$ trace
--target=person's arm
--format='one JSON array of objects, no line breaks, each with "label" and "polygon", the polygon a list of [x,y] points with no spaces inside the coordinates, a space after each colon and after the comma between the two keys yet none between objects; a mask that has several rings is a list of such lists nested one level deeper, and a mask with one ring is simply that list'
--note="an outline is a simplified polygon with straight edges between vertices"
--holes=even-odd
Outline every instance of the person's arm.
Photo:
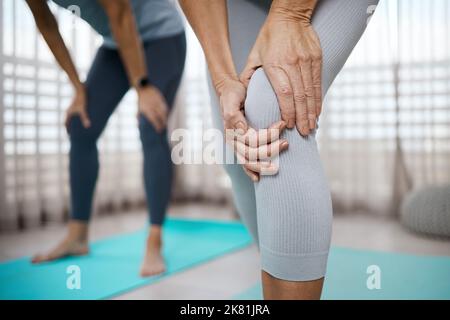
[{"label": "person's arm", "polygon": [[147,70],[144,52],[140,36],[137,29],[135,20],[129,0],[98,0],[105,12],[109,20],[111,30],[114,38],[118,46],[119,51],[129,78],[130,83],[133,87],[137,87],[139,82],[142,78],[147,77]]},{"label": "person's arm", "polygon": [[[279,147],[285,140],[278,139],[285,126],[283,121],[278,122],[268,129],[256,130],[248,126],[243,112],[246,95],[246,87],[239,79],[235,67],[232,56],[229,38],[226,0],[180,0],[180,4],[184,12],[199,40],[205,54],[212,81],[219,99],[227,141],[234,146],[238,160],[243,164],[244,170],[253,181],[257,181],[260,174],[273,175],[279,170],[277,166],[268,162],[260,162],[249,155],[261,154],[261,150],[270,152],[262,152],[275,156],[285,149]],[[234,133],[238,133],[237,140]]]},{"label": "person's arm", "polygon": [[[245,88],[240,81],[233,61],[229,39],[228,26],[227,8],[225,0],[180,0],[180,4],[201,45],[204,52],[213,84],[218,95],[221,100],[221,111],[224,118],[226,129],[239,129],[247,131],[248,127],[246,120],[242,113],[242,109],[246,94]],[[223,94],[229,91],[234,91],[233,95]],[[229,90],[231,86],[233,90]]]},{"label": "person's arm", "polygon": [[241,75],[242,82],[248,82],[254,71],[259,67],[263,68],[273,87],[277,96],[282,117],[288,124],[288,129],[296,126],[300,134],[307,136],[316,126],[317,118],[321,112],[322,100],[321,78],[322,58],[322,52],[319,39],[311,24],[311,19],[318,0],[274,0],[267,18],[259,34],[248,60],[247,65]]},{"label": "person's arm", "polygon": [[143,45],[136,26],[136,22],[134,16],[129,0],[98,0],[108,17],[112,33],[117,44],[120,55],[126,69],[130,83],[136,90],[138,94],[139,111],[150,121],[159,133],[166,127],[168,109],[164,98],[157,88],[150,84],[142,86],[140,85],[141,79],[148,79],[147,69]]},{"label": "person's arm", "polygon": [[66,126],[72,115],[78,114],[84,126],[89,127],[90,123],[86,109],[86,103],[85,90],[69,52],[58,29],[58,24],[48,5],[46,0],[27,0],[27,3],[30,8],[38,28],[52,53],[58,63],[65,72],[73,86],[75,95],[72,102],[66,114]]}]

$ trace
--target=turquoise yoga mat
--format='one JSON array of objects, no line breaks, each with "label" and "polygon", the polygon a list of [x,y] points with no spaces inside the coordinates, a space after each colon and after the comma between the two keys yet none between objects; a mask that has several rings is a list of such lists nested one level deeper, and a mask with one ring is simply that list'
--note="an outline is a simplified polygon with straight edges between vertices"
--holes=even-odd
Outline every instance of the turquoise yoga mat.
[{"label": "turquoise yoga mat", "polygon": [[[333,246],[329,258],[327,275],[322,296],[322,299],[338,300],[343,299],[371,300],[386,299],[398,299],[402,300],[413,299],[450,299],[450,257],[430,256],[422,256],[343,248]],[[261,284],[257,284],[234,298],[241,300],[257,300],[262,299],[262,293]],[[373,265],[379,266],[380,289],[368,290],[367,281],[374,273],[373,269],[367,273],[367,268]]]},{"label": "turquoise yoga mat", "polygon": [[[251,238],[241,223],[233,222],[226,222],[174,219],[168,219],[165,225],[165,255],[167,262],[167,271],[165,275],[144,279],[138,276],[146,235],[145,231],[122,235],[95,242],[91,247],[90,256],[65,258],[59,261],[38,265],[32,265],[27,257],[0,264],[0,299],[103,299],[115,296],[140,286],[145,285],[172,274],[246,246],[251,243]],[[67,289],[67,279],[72,275],[67,273],[67,268],[73,264],[79,267],[81,289]]]}]

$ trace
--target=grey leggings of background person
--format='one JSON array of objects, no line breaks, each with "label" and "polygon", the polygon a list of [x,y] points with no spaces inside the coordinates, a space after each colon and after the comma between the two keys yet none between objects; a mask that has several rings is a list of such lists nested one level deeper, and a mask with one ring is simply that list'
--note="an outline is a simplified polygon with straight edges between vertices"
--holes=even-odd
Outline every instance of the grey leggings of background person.
[{"label": "grey leggings of background person", "polygon": [[[284,132],[284,136],[289,142],[289,149],[280,155],[280,170],[277,175],[262,177],[261,181],[254,184],[238,164],[226,164],[225,168],[232,181],[233,194],[237,208],[244,222],[249,229],[260,249],[262,269],[276,278],[292,281],[308,281],[322,278],[325,274],[331,237],[332,217],[332,209],[330,193],[321,163],[314,134],[304,139],[295,129]],[[376,5],[379,0],[320,0],[314,12],[312,23],[320,39],[323,52],[322,86],[324,96],[365,30],[371,6]],[[260,29],[267,15],[267,11],[246,1],[236,0],[229,0],[228,4],[231,45],[234,59],[238,70],[242,70]],[[251,126],[258,128],[266,128],[281,118],[276,97],[270,84],[263,71],[259,69],[254,74],[249,85],[245,107],[246,116]],[[223,129],[219,106],[215,94],[210,94],[213,100],[212,109],[215,127]],[[210,89],[212,93],[214,89],[210,81]]]}]

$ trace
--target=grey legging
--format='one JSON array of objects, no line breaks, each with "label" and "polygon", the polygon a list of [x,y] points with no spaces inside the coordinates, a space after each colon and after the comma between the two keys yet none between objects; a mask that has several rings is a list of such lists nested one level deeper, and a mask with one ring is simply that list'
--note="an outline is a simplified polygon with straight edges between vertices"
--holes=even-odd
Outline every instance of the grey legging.
[{"label": "grey legging", "polygon": [[[226,165],[225,168],[231,179],[235,202],[240,215],[260,248],[262,269],[277,278],[292,281],[307,281],[322,278],[325,274],[331,237],[332,217],[332,209],[330,193],[321,163],[314,135],[304,139],[294,130],[288,130],[283,136],[289,140],[289,149],[280,156],[280,171],[276,176],[262,177],[261,181],[255,184],[246,176],[240,165]],[[313,16],[313,25],[319,36],[323,51],[323,64],[322,83],[324,96],[360,38],[366,27],[369,6],[378,4],[378,0],[320,0]],[[266,17],[267,12],[254,4],[241,0],[228,0],[230,34],[233,56],[239,71],[243,69],[249,52]],[[246,117],[254,128],[266,128],[274,122],[280,119],[279,107],[273,90],[263,71],[259,69],[254,74],[249,85],[245,107]],[[214,94],[210,94],[213,98],[212,111],[216,127],[223,129],[217,100]]]}]

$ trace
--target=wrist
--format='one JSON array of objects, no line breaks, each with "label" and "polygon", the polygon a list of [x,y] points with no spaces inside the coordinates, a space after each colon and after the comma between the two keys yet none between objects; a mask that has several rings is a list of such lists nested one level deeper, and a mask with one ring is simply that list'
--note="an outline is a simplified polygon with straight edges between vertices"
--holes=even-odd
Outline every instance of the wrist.
[{"label": "wrist", "polygon": [[237,73],[211,73],[211,75],[214,87],[218,96],[220,96],[222,93],[226,83],[229,81],[239,81],[239,77],[238,77]]},{"label": "wrist", "polygon": [[301,23],[310,24],[313,12],[317,2],[317,0],[306,0],[302,1],[294,0],[273,0],[268,17],[270,19],[285,21],[297,22]]},{"label": "wrist", "polygon": [[135,89],[136,89],[137,93],[138,93],[151,86],[148,76],[145,75],[135,80],[132,84]]},{"label": "wrist", "polygon": [[150,84],[148,84],[146,85],[135,89],[138,97],[150,93],[148,92],[157,88]]},{"label": "wrist", "polygon": [[79,82],[75,83],[73,85],[74,92],[78,94],[83,93],[85,92],[85,88],[83,83]]}]

